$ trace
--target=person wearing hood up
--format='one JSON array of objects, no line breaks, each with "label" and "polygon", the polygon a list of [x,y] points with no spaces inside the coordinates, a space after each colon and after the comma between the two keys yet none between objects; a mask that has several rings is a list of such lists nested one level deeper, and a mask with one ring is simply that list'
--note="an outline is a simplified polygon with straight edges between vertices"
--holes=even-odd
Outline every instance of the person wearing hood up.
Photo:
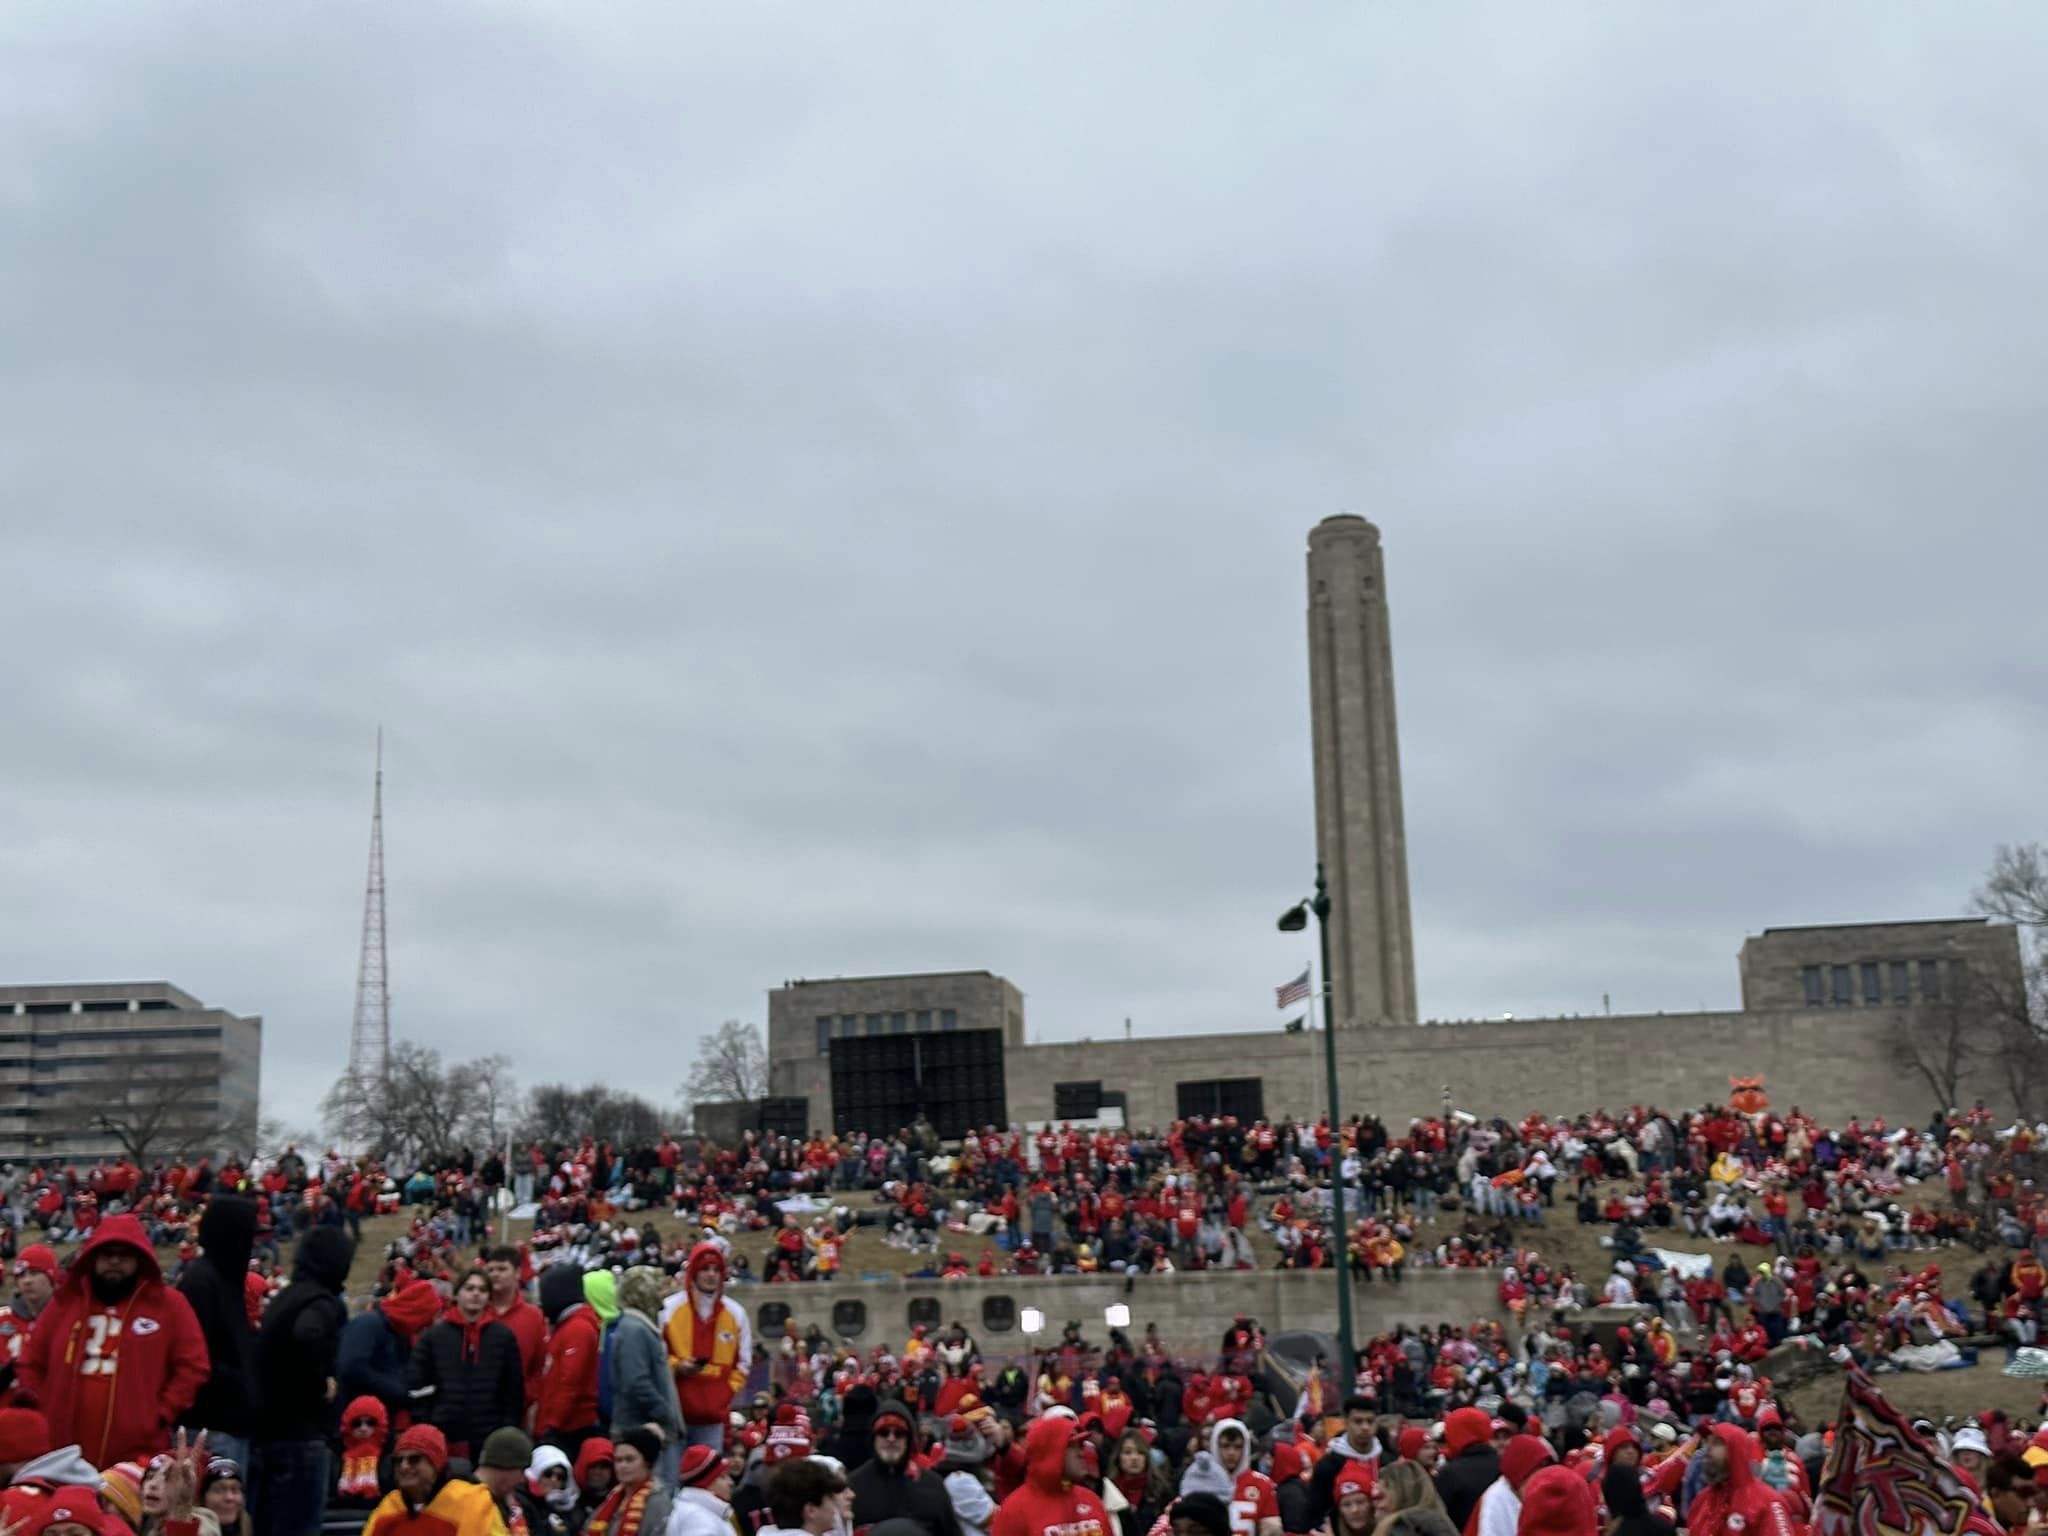
[{"label": "person wearing hood up", "polygon": [[1685,1521],[1688,1536],[1796,1536],[1800,1528],[1789,1513],[1783,1496],[1755,1477],[1750,1433],[1733,1424],[1713,1424],[1700,1455],[1703,1468],[1701,1488],[1686,1510]]},{"label": "person wearing hood up", "polygon": [[1528,1476],[1522,1487],[1516,1536],[1601,1536],[1601,1525],[1592,1491],[1584,1476],[1574,1469],[1554,1465],[1541,1467]]},{"label": "person wearing hood up", "polygon": [[1110,1519],[1097,1496],[1079,1483],[1085,1469],[1075,1435],[1076,1421],[1068,1415],[1042,1417],[1033,1424],[1025,1443],[1026,1481],[1001,1503],[990,1526],[990,1536],[1111,1536]]},{"label": "person wearing hood up", "polygon": [[854,1496],[853,1523],[857,1529],[895,1518],[915,1520],[929,1536],[962,1536],[952,1502],[941,1478],[926,1472],[920,1461],[916,1414],[892,1398],[879,1405],[870,1424],[871,1455],[868,1462],[852,1473],[848,1482]]},{"label": "person wearing hood up", "polygon": [[685,1263],[683,1290],[671,1299],[661,1319],[689,1443],[721,1449],[734,1396],[743,1388],[753,1359],[750,1326],[745,1309],[725,1294],[727,1267],[725,1253],[716,1243],[704,1242],[694,1246]]},{"label": "person wearing hood up", "polygon": [[237,1196],[219,1194],[208,1201],[198,1221],[199,1256],[184,1267],[175,1287],[191,1306],[206,1342],[211,1373],[180,1422],[207,1432],[209,1449],[244,1466],[249,1465],[251,1444],[260,1419],[255,1329],[248,1316],[245,1285],[258,1225],[255,1203]]},{"label": "person wearing hood up", "polygon": [[1444,1420],[1444,1459],[1437,1472],[1436,1483],[1448,1517],[1462,1532],[1488,1487],[1501,1476],[1500,1456],[1492,1444],[1492,1421],[1489,1415],[1473,1406],[1453,1410]]},{"label": "person wearing hood up", "polygon": [[417,1278],[375,1302],[347,1322],[340,1340],[336,1369],[339,1399],[350,1400],[365,1396],[374,1397],[383,1405],[387,1422],[395,1421],[398,1414],[410,1406],[407,1378],[411,1353],[419,1334],[435,1321],[442,1308],[441,1297],[431,1282]]},{"label": "person wearing hood up", "polygon": [[1634,1465],[1610,1462],[1601,1481],[1602,1498],[1615,1536],[1675,1536],[1675,1527],[1650,1511],[1642,1486],[1640,1474]]},{"label": "person wearing hood up", "polygon": [[257,1344],[258,1382],[265,1409],[252,1501],[266,1536],[317,1536],[332,1480],[327,1447],[337,1431],[339,1345],[348,1318],[343,1293],[355,1245],[340,1226],[319,1226],[301,1238],[294,1258],[293,1279],[266,1311]]},{"label": "person wearing hood up", "polygon": [[1179,1485],[1182,1495],[1198,1492],[1214,1493],[1230,1507],[1233,1536],[1280,1536],[1282,1528],[1275,1484],[1252,1466],[1248,1430],[1241,1420],[1226,1417],[1213,1423],[1206,1437],[1204,1448],[1196,1453]]},{"label": "person wearing hood up", "polygon": [[1354,1394],[1344,1402],[1344,1431],[1331,1440],[1325,1453],[1319,1458],[1310,1478],[1309,1528],[1314,1529],[1328,1520],[1335,1501],[1335,1483],[1347,1460],[1360,1460],[1375,1477],[1381,1452],[1378,1430],[1377,1406],[1372,1399]]},{"label": "person wearing hood up", "polygon": [[1521,1512],[1523,1484],[1539,1469],[1555,1462],[1555,1452],[1546,1439],[1526,1434],[1514,1434],[1499,1454],[1500,1476],[1485,1488],[1477,1505],[1462,1529],[1466,1536],[1515,1536]]},{"label": "person wearing hood up", "polygon": [[[157,1260],[138,1219],[124,1213],[104,1220],[71,1260],[63,1286],[41,1316],[17,1364],[20,1381],[38,1400],[55,1441],[77,1443],[90,1464],[101,1466],[128,1459],[146,1459],[169,1446],[169,1428],[189,1409],[210,1371],[205,1337],[188,1301],[163,1282]],[[240,1314],[240,1280],[231,1299]]]},{"label": "person wearing hood up", "polygon": [[602,1324],[596,1309],[587,1298],[583,1274],[574,1264],[558,1263],[543,1272],[539,1284],[540,1308],[549,1326],[535,1428],[544,1444],[557,1446],[571,1459],[584,1440],[600,1433],[598,1410],[598,1371],[602,1349]]},{"label": "person wearing hood up", "polygon": [[413,1351],[409,1375],[414,1417],[435,1426],[447,1440],[450,1457],[473,1459],[492,1430],[521,1423],[524,1407],[524,1383],[516,1335],[489,1315],[490,1283],[482,1269],[472,1269],[461,1279],[448,1312],[420,1334]]},{"label": "person wearing hood up", "polygon": [[673,1465],[679,1465],[684,1427],[666,1346],[661,1335],[659,1317],[662,1304],[662,1275],[651,1266],[637,1265],[626,1269],[616,1284],[620,1314],[609,1356],[612,1440],[616,1446],[625,1432],[649,1424],[656,1425],[664,1438],[656,1459],[668,1465],[670,1448],[676,1452]]}]

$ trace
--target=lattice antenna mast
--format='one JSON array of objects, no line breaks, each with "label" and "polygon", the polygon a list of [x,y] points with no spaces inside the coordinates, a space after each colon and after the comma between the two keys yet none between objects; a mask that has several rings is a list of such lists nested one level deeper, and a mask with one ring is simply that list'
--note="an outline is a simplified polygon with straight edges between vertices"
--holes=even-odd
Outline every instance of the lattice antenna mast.
[{"label": "lattice antenna mast", "polygon": [[381,1082],[386,1076],[390,1038],[389,996],[386,947],[385,880],[383,856],[382,789],[382,729],[378,731],[367,880],[349,1068],[351,1078],[359,1085]]}]

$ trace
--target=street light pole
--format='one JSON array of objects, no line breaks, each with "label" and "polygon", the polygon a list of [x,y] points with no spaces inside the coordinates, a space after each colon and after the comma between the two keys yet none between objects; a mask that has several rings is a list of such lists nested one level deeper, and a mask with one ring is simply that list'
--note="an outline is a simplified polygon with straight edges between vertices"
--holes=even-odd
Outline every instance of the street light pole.
[{"label": "street light pole", "polygon": [[1312,912],[1318,923],[1322,980],[1323,1023],[1327,1105],[1331,1129],[1331,1217],[1337,1292],[1342,1396],[1349,1396],[1356,1369],[1349,1267],[1349,1236],[1342,1178],[1344,1143],[1339,1097],[1328,923],[1331,906],[1324,867],[1319,861],[1314,897],[1283,914],[1278,925],[1282,931],[1297,932],[1306,927],[1307,915]]}]

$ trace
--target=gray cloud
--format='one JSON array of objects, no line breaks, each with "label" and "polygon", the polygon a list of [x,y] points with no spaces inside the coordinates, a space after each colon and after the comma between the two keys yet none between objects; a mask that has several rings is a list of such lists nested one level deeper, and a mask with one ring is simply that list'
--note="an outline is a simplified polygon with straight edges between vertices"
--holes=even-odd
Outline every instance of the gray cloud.
[{"label": "gray cloud", "polygon": [[1423,1002],[1432,1015],[1733,1003],[1735,947],[1763,923],[1925,915],[1957,908],[1996,840],[2037,835],[2047,671],[2034,641],[2048,338],[2035,278],[2048,133],[2034,77],[2048,18],[1865,6],[1852,26],[1752,9],[1324,11],[876,8],[192,7],[17,7],[0,20],[0,493],[8,571],[0,970],[16,979],[160,975],[268,1020],[271,1107],[301,1122],[339,1063],[351,1004],[371,730],[387,726],[396,1027],[456,1052],[506,1048],[530,1080],[602,1070],[666,1089],[701,1031],[789,975],[990,965],[1020,982],[1039,1035],[1257,1026],[1300,953],[1269,926],[1312,865],[1300,555],[1307,525],[1334,509],[1373,515],[1388,541]]}]

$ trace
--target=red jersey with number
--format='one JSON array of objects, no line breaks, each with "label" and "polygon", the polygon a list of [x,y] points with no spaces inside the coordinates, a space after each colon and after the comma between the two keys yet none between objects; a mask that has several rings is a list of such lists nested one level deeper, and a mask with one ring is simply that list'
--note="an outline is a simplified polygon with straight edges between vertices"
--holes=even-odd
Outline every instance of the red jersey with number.
[{"label": "red jersey with number", "polygon": [[1260,1520],[1279,1518],[1276,1487],[1269,1477],[1255,1471],[1245,1471],[1237,1477],[1229,1508],[1232,1536],[1254,1536]]}]

